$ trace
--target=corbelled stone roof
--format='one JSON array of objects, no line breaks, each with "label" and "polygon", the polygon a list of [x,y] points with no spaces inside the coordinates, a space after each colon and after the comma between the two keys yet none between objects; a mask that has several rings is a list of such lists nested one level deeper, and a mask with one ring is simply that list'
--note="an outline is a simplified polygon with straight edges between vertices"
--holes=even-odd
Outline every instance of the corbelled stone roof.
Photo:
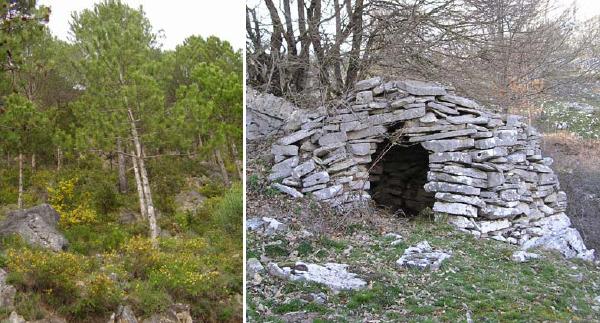
[{"label": "corbelled stone roof", "polygon": [[566,194],[561,190],[557,177],[550,167],[553,160],[542,156],[538,132],[516,115],[504,116],[488,110],[472,100],[455,95],[450,89],[435,83],[407,80],[386,82],[378,77],[358,82],[355,88],[335,110],[307,115],[299,129],[278,140],[271,148],[275,161],[270,178],[275,187],[295,197],[307,195],[336,207],[354,207],[371,198],[368,191],[370,187],[369,172],[378,143],[390,138],[408,144],[419,144],[429,152],[429,170],[424,190],[435,194],[434,211],[448,214],[450,223],[460,229],[481,237],[489,237],[530,248],[540,246],[558,249],[566,256],[593,259],[594,250],[587,250],[578,232],[572,228],[566,210]]}]

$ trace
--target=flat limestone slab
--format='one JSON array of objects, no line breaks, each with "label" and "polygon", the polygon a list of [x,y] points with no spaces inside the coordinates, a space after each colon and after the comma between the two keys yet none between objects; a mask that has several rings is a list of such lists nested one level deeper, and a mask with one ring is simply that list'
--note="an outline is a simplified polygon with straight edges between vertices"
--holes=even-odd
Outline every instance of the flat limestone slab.
[{"label": "flat limestone slab", "polygon": [[267,267],[268,271],[273,275],[282,279],[286,279],[292,281],[304,281],[313,282],[325,285],[334,291],[353,290],[357,290],[367,287],[367,281],[357,277],[358,275],[347,270],[348,265],[335,263],[327,263],[323,265],[313,264],[301,262],[297,262],[293,268],[287,267],[280,268],[276,263],[269,263]]}]

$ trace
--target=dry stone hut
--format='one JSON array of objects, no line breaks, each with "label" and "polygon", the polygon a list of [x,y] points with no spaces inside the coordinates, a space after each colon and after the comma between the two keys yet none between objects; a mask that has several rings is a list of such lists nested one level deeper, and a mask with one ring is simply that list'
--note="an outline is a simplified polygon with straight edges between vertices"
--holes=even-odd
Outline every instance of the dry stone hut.
[{"label": "dry stone hut", "polygon": [[539,143],[540,135],[517,115],[503,116],[488,110],[472,100],[455,95],[451,89],[437,84],[411,80],[384,82],[380,77],[357,82],[354,90],[332,111],[321,110],[305,116],[299,128],[280,139],[271,147],[275,160],[270,179],[278,189],[295,197],[310,194],[316,199],[341,208],[357,207],[366,201],[374,201],[379,205],[414,215],[427,206],[437,212],[447,214],[451,224],[478,237],[488,237],[529,248],[539,246],[560,250],[565,256],[592,259],[594,251],[587,249],[565,213],[567,198],[551,168],[552,158],[543,158]]}]

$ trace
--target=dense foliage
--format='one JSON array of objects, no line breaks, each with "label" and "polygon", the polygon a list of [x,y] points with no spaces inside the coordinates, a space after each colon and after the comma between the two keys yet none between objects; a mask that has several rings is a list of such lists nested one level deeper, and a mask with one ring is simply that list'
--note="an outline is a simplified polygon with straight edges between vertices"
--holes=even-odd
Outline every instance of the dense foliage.
[{"label": "dense foliage", "polygon": [[[142,8],[130,8],[119,0],[106,0],[73,15],[70,24],[74,42],[64,42],[53,37],[46,26],[51,10],[30,1],[0,1],[0,221],[8,210],[48,203],[60,214],[59,229],[69,241],[69,249],[56,253],[34,247],[13,236],[3,237],[0,243],[0,267],[9,272],[9,282],[17,288],[16,311],[29,320],[40,319],[53,312],[74,321],[90,318],[105,320],[121,305],[130,305],[138,316],[146,317],[159,313],[175,303],[189,304],[193,318],[203,321],[241,321],[242,267],[242,222],[243,210],[241,181],[242,111],[242,53],[216,37],[191,36],[173,50],[162,49]],[[191,194],[202,198],[188,202],[185,197]],[[0,308],[0,320],[11,313]]]}]

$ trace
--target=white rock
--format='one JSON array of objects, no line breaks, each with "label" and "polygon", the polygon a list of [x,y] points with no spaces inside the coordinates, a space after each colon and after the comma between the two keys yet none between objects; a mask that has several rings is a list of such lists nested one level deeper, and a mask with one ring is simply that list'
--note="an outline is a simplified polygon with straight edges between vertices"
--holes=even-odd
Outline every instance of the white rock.
[{"label": "white rock", "polygon": [[414,246],[407,248],[404,253],[396,262],[399,267],[416,268],[421,270],[430,269],[433,271],[438,270],[443,261],[451,257],[449,253],[433,250],[427,241],[423,241]]},{"label": "white rock", "polygon": [[252,278],[255,274],[264,272],[266,270],[265,269],[258,259],[254,258],[249,258],[251,259],[247,259],[246,265],[247,269],[247,275]]},{"label": "white rock", "polygon": [[[309,264],[301,262],[297,262],[293,269],[288,267],[285,267],[279,270],[274,269],[273,271],[277,277],[288,279],[292,281],[307,281],[322,284],[328,287],[334,291],[353,290],[358,290],[367,287],[367,282],[357,277],[357,274],[348,272],[347,269],[348,265],[335,263],[326,263],[325,265]],[[279,268],[275,263],[273,267]]]},{"label": "white rock", "polygon": [[294,198],[300,198],[304,195],[297,190],[291,187],[277,183],[273,183],[272,186],[274,188],[293,197]]},{"label": "white rock", "polygon": [[540,258],[540,255],[535,253],[531,253],[521,250],[517,251],[516,251],[512,254],[511,258],[513,261],[522,263],[533,259],[537,259]]}]

